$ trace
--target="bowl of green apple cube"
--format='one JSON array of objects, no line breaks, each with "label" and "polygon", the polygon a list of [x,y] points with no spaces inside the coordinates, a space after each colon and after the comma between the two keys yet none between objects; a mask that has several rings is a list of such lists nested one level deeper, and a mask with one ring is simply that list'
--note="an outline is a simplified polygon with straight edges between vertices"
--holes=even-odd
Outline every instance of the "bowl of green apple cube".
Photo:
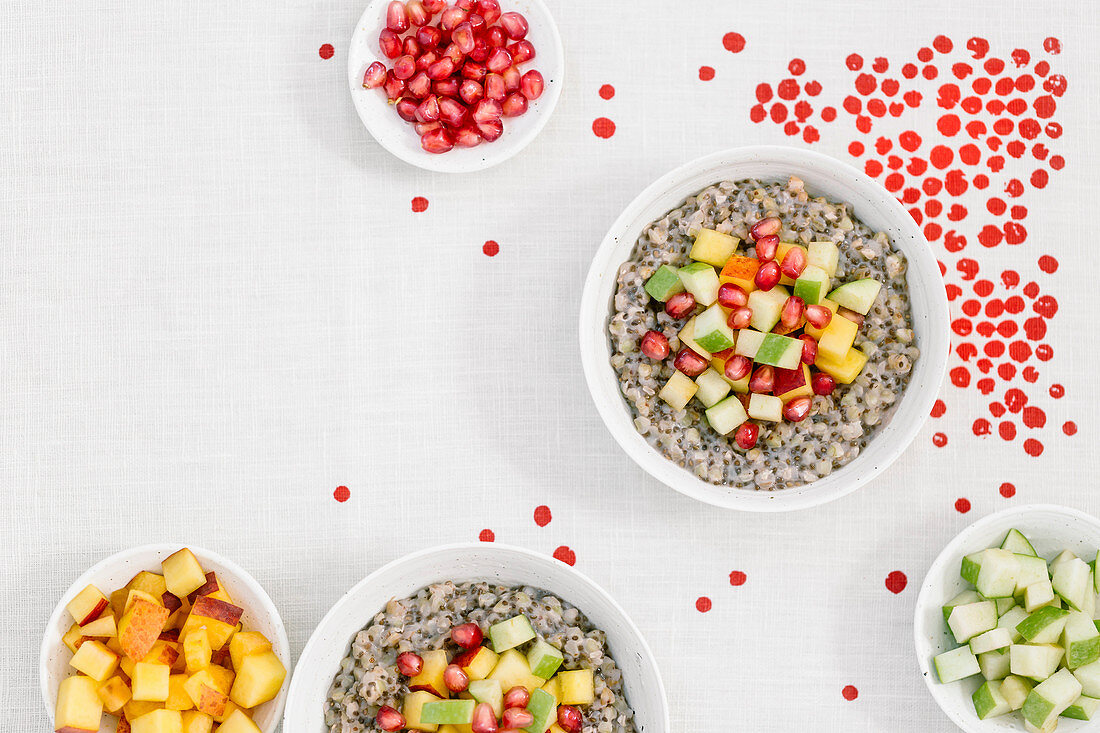
[{"label": "bowl of green apple cube", "polygon": [[1004,511],[977,521],[954,539],[933,563],[917,601],[914,630],[920,670],[936,702],[959,727],[971,733],[991,731],[1079,731],[1100,729],[1093,721],[1100,719],[1100,623],[1096,622],[1099,587],[1096,570],[1100,537],[1100,520],[1073,509],[1051,505],[1032,505]]}]

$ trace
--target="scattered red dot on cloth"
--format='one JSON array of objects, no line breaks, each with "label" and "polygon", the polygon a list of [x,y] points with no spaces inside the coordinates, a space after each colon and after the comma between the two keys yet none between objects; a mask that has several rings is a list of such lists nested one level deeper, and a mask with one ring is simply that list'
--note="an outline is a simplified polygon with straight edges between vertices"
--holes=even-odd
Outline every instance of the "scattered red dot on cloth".
[{"label": "scattered red dot on cloth", "polygon": [[348,487],[344,486],[338,486],[333,493],[334,499],[338,502],[342,503],[347,501],[350,497],[350,491]]},{"label": "scattered red dot on cloth", "polygon": [[1025,440],[1023,445],[1024,449],[1030,456],[1037,457],[1043,453],[1044,447],[1042,443],[1038,440],[1029,438],[1030,439]]},{"label": "scattered red dot on cloth", "polygon": [[714,68],[706,65],[699,67],[698,75],[700,80],[705,81],[709,81],[714,79],[716,73]]},{"label": "scattered red dot on cloth", "polygon": [[1005,482],[1000,485],[999,490],[1000,495],[1005,498],[1011,498],[1015,496],[1016,492],[1016,488],[1013,483]]},{"label": "scattered red dot on cloth", "polygon": [[599,92],[599,96],[605,100],[611,100],[615,95],[615,89],[613,85],[609,84],[605,84],[600,87]]},{"label": "scattered red dot on cloth", "polygon": [[415,213],[420,213],[426,211],[429,205],[429,202],[427,198],[420,196],[412,198],[411,205],[411,210]]},{"label": "scattered red dot on cloth", "polygon": [[1072,436],[1076,434],[1078,429],[1076,424],[1072,421],[1068,421],[1063,424],[1062,429],[1065,435]]},{"label": "scattered red dot on cloth", "polygon": [[1055,257],[1048,255],[1044,255],[1039,258],[1038,263],[1040,269],[1047,273],[1053,273],[1058,269],[1059,263]]},{"label": "scattered red dot on cloth", "polygon": [[493,257],[499,253],[499,244],[493,240],[488,240],[483,244],[482,251],[486,256]]},{"label": "scattered red dot on cloth", "polygon": [[479,540],[482,542],[495,542],[495,533],[490,529],[483,529],[479,534]]},{"label": "scattered red dot on cloth", "polygon": [[893,571],[886,577],[885,582],[886,588],[891,592],[895,594],[900,594],[906,588],[908,581],[906,575],[900,571]]},{"label": "scattered red dot on cloth", "polygon": [[937,447],[945,447],[948,441],[946,434],[941,432],[938,432],[933,435],[933,444]]},{"label": "scattered red dot on cloth", "polygon": [[732,571],[729,576],[731,585],[736,587],[743,585],[747,582],[747,575],[741,571]]},{"label": "scattered red dot on cloth", "polygon": [[1052,398],[1059,399],[1063,397],[1065,393],[1065,389],[1063,385],[1057,383],[1052,385],[1049,389],[1049,393]]},{"label": "scattered red dot on cloth", "polygon": [[942,417],[946,411],[946,406],[942,399],[937,399],[935,402],[931,411],[931,417],[936,418]]},{"label": "scattered red dot on cloth", "polygon": [[319,47],[319,54],[320,58],[327,60],[332,58],[334,55],[334,48],[332,44],[326,43]]},{"label": "scattered red dot on cloth", "polygon": [[616,126],[614,122],[608,118],[604,117],[600,117],[593,121],[592,128],[594,134],[598,137],[605,139],[611,138],[616,133]]},{"label": "scattered red dot on cloth", "polygon": [[729,32],[724,35],[722,41],[725,49],[733,53],[737,53],[743,50],[746,44],[746,40],[740,33],[734,32]]},{"label": "scattered red dot on cloth", "polygon": [[574,551],[567,546],[559,546],[553,553],[554,558],[570,566],[574,566],[576,562],[576,556]]},{"label": "scattered red dot on cloth", "polygon": [[969,500],[965,498],[959,498],[955,503],[955,509],[960,513],[964,514],[969,512],[971,508],[971,504]]},{"label": "scattered red dot on cloth", "polygon": [[534,522],[540,527],[544,527],[550,523],[552,516],[550,508],[544,505],[539,505],[534,511]]},{"label": "scattered red dot on cloth", "polygon": [[858,690],[855,686],[851,685],[846,685],[842,690],[842,695],[846,701],[853,701],[857,698],[859,694]]},{"label": "scattered red dot on cloth", "polygon": [[711,599],[705,596],[701,596],[696,601],[695,605],[697,610],[701,613],[709,612],[712,608],[712,603]]}]

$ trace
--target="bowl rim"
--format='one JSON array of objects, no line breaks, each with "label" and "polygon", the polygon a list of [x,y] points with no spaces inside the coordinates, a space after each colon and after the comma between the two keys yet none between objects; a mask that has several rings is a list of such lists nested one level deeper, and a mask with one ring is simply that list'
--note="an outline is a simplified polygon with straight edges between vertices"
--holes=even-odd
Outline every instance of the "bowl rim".
[{"label": "bowl rim", "polygon": [[[637,653],[652,670],[656,680],[663,720],[657,722],[664,725],[663,731],[671,731],[670,712],[666,688],[658,664],[646,639],[633,620],[611,594],[585,574],[574,567],[541,553],[520,546],[494,542],[458,542],[434,546],[415,551],[392,560],[379,567],[357,582],[337,599],[315,627],[298,657],[299,661],[306,660],[323,643],[330,643],[325,637],[324,631],[337,615],[342,606],[379,577],[389,573],[407,563],[435,555],[449,555],[468,551],[515,553],[541,564],[557,563],[570,575],[604,600],[619,618],[625,628],[638,642],[637,648],[629,651]],[[299,694],[300,668],[296,668],[287,691],[287,702],[294,700]],[[289,728],[292,723],[288,716],[293,712],[288,704],[283,714],[283,725]],[[378,608],[364,612],[364,623],[378,613]]]},{"label": "bowl rim", "polygon": [[[51,676],[48,669],[50,654],[54,647],[50,643],[50,630],[56,628],[66,610],[67,602],[86,586],[93,583],[93,578],[104,570],[146,553],[172,553],[184,548],[191,550],[201,561],[204,557],[228,571],[234,580],[246,586],[261,602],[262,610],[270,619],[275,629],[277,639],[273,640],[286,650],[286,658],[281,658],[287,669],[287,675],[291,677],[292,665],[292,652],[286,630],[276,605],[259,582],[247,571],[221,554],[193,544],[167,543],[151,543],[122,550],[104,558],[90,567],[73,582],[61,595],[45,626],[39,656],[39,672],[40,690],[49,720],[53,721],[55,700],[52,700],[48,689]],[[285,681],[279,693],[271,702],[273,706],[271,731],[281,723],[290,685]],[[259,609],[250,609],[253,614]]]},{"label": "bowl rim", "polygon": [[[380,15],[389,0],[368,0],[349,40],[347,63],[349,90],[355,110],[363,126],[378,144],[400,160],[422,169],[440,173],[472,173],[492,168],[509,160],[526,148],[542,132],[557,107],[566,77],[565,51],[559,29],[552,13],[543,0],[522,0],[544,15],[551,44],[551,54],[543,57],[554,60],[552,76],[543,72],[544,77],[553,79],[546,83],[543,95],[536,102],[539,106],[528,113],[534,115],[532,125],[512,136],[506,135],[493,143],[480,145],[471,150],[483,151],[482,155],[434,155],[420,149],[407,149],[396,144],[386,135],[376,134],[375,123],[368,118],[359,93],[363,91],[361,80],[364,58],[353,53],[360,35],[371,33],[374,25],[372,18]],[[531,68],[543,71],[536,65]],[[401,119],[401,125],[409,125]]]},{"label": "bowl rim", "polygon": [[[866,204],[884,216],[907,237],[925,244],[923,232],[898,200],[883,187],[844,161],[807,149],[773,145],[732,147],[696,158],[659,177],[634,198],[612,224],[595,253],[585,281],[579,312],[579,334],[582,366],[589,392],[605,425],[623,451],[649,475],[682,494],[714,506],[752,512],[780,512],[811,508],[849,495],[875,478],[903,454],[926,423],[947,371],[951,345],[947,331],[950,320],[946,291],[936,257],[928,245],[906,253],[911,271],[918,268],[927,283],[922,290],[930,307],[927,314],[931,338],[925,338],[920,359],[925,362],[928,378],[918,391],[911,392],[913,384],[908,384],[901,400],[911,399],[915,418],[903,425],[891,420],[885,427],[891,427],[892,449],[873,464],[864,465],[866,451],[828,476],[808,484],[773,492],[718,486],[703,481],[658,452],[630,426],[619,420],[626,402],[617,388],[612,396],[602,383],[610,367],[592,347],[594,321],[599,320],[599,330],[606,339],[607,307],[600,294],[604,278],[613,278],[620,264],[611,257],[622,234],[654,202],[678,186],[684,180],[714,168],[748,163],[816,166],[844,178],[867,194]],[[934,330],[941,327],[942,338],[936,339]]]},{"label": "bowl rim", "polygon": [[[948,542],[932,562],[923,580],[915,605],[913,617],[913,639],[918,671],[923,679],[930,695],[942,712],[957,726],[968,733],[985,733],[992,729],[979,720],[978,725],[955,710],[946,708],[941,701],[936,688],[943,686],[933,678],[930,662],[922,652],[921,618],[932,600],[932,576],[939,574],[946,565],[954,559],[962,557],[961,550],[972,538],[992,526],[1008,522],[1013,519],[1042,512],[1065,517],[1091,525],[1100,535],[1100,519],[1084,511],[1063,505],[1043,503],[1034,503],[1015,507],[1010,507],[982,517],[965,527]],[[1087,724],[1082,730],[1096,729],[1095,725]]]}]

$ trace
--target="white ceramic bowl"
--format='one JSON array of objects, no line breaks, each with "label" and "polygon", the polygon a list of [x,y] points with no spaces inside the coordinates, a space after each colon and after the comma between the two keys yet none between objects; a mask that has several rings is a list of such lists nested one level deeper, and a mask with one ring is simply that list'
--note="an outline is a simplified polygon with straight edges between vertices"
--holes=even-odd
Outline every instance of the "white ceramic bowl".
[{"label": "white ceramic bowl", "polygon": [[[969,586],[959,576],[962,557],[1000,544],[1009,530],[1015,528],[1024,533],[1032,543],[1038,554],[1049,560],[1066,548],[1084,558],[1093,558],[1100,545],[1100,520],[1077,510],[1055,505],[1030,505],[1007,510],[985,517],[966,528],[949,543],[931,565],[917,600],[914,623],[914,639],[920,671],[935,701],[955,724],[968,733],[988,733],[1025,730],[1019,715],[1009,715],[983,721],[975,713],[971,697],[983,680],[979,676],[946,685],[940,684],[931,666],[933,657],[956,647],[943,619],[942,605]],[[1100,729],[1096,723],[1059,718],[1059,733]]]},{"label": "white ceramic bowl", "polygon": [[412,125],[399,117],[381,89],[365,89],[362,85],[365,69],[376,60],[392,68],[392,61],[382,55],[378,42],[379,33],[385,26],[386,9],[390,0],[370,0],[358,23],[349,45],[348,66],[349,84],[354,104],[365,127],[382,146],[404,161],[421,168],[438,172],[465,173],[486,169],[508,160],[528,145],[546,125],[560,97],[565,71],[564,52],[560,35],[551,13],[541,0],[501,0],[502,10],[521,12],[529,22],[528,40],[535,46],[537,57],[520,68],[524,72],[533,69],[540,71],[545,79],[544,93],[529,105],[528,111],[518,118],[504,118],[504,133],[498,140],[471,148],[456,148],[445,154],[431,154],[424,150]]},{"label": "white ceramic bowl", "polygon": [[[717,506],[750,511],[785,511],[820,505],[856,490],[890,465],[914,439],[930,412],[945,373],[949,351],[949,317],[945,289],[936,259],[919,228],[893,195],[857,170],[828,156],[800,149],[768,146],[739,148],[703,157],[665,175],[642,192],[617,219],[598,250],[587,277],[580,309],[580,340],[582,363],[589,390],[609,431],[628,455],[652,476],[685,495]],[[752,178],[782,180],[793,174],[803,179],[810,194],[852,204],[857,217],[875,231],[884,231],[909,260],[908,279],[914,327],[920,352],[911,380],[891,419],[854,461],[826,477],[805,486],[771,492],[716,486],[703,481],[659,453],[635,429],[631,412],[620,391],[616,374],[610,364],[611,346],[607,330],[620,266],[628,257],[642,231],[689,196],[719,181]]]},{"label": "white ceramic bowl", "polygon": [[345,594],[323,619],[304,648],[291,683],[283,730],[298,733],[324,733],[324,709],[330,687],[355,635],[392,599],[407,597],[430,584],[446,581],[488,581],[505,585],[529,585],[547,590],[581,610],[595,626],[606,632],[611,654],[622,671],[626,695],[635,712],[639,730],[643,733],[671,733],[666,695],[653,655],[635,625],[617,603],[590,579],[566,564],[525,549],[492,543],[474,543],[443,546],[421,551],[394,561],[371,574]]},{"label": "white ceramic bowl", "polygon": [[[161,561],[180,549],[181,545],[158,544],[142,546],[120,552],[101,561],[79,577],[62,597],[48,622],[40,653],[40,685],[43,698],[52,726],[58,688],[61,681],[75,672],[69,665],[72,654],[61,640],[73,622],[66,609],[67,604],[90,583],[107,593],[123,586],[139,571],[161,572]],[[188,545],[206,572],[214,571],[223,582],[234,601],[244,609],[242,621],[246,630],[261,631],[272,643],[273,649],[289,672],[291,666],[289,642],[279,613],[269,596],[253,577],[237,565],[211,551]],[[272,732],[279,722],[287,696],[288,686],[285,682],[279,696],[255,709],[254,721],[264,733]],[[100,733],[112,733],[115,728],[106,722],[113,719],[105,716]]]}]

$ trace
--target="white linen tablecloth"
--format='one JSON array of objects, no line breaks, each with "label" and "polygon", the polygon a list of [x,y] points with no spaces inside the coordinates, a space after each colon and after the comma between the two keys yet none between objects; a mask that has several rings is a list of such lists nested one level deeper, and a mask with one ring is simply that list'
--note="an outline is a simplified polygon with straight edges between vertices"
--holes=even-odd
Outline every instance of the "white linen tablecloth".
[{"label": "white linen tablecloth", "polygon": [[[5,730],[43,730],[46,718],[36,675],[42,628],[59,596],[87,566],[125,547],[163,541],[204,545],[240,562],[266,587],[282,612],[296,654],[341,592],[384,562],[428,545],[493,536],[575,562],[621,601],[651,642],[667,685],[675,731],[802,731],[951,731],[918,675],[910,625],[919,582],[941,547],[972,519],[1014,504],[1051,501],[1097,512],[1095,307],[1097,16],[1089,2],[770,3],[551,0],[567,48],[567,87],[547,130],[513,161],[477,175],[432,175],[399,162],[369,138],[355,114],[346,85],[346,48],[362,5],[334,0],[170,4],[125,2],[7,2],[0,18],[0,227],[0,344],[4,395],[0,407],[0,556],[6,569],[0,599],[0,716]],[[953,380],[942,388],[943,407],[899,462],[867,489],[819,509],[773,516],[728,513],[688,500],[649,478],[616,447],[591,405],[579,366],[576,325],[580,292],[593,251],[620,210],[655,177],[701,154],[755,142],[806,146],[864,166],[892,187],[890,154],[905,158],[898,196],[934,174],[947,183],[930,235],[956,294],[951,317],[984,320],[963,310],[1023,296],[1018,335],[958,335],[979,353],[952,357]],[[981,99],[1026,100],[1023,114],[960,111],[974,77],[954,78],[958,62],[993,80],[1033,72],[1036,88]],[[953,129],[949,114],[972,120],[1040,118],[1020,157],[985,144]],[[993,341],[1027,343],[1028,359],[992,358],[986,376],[977,363]],[[1007,382],[996,373],[1002,361],[1019,369]],[[1028,455],[1025,439],[1042,442],[1041,456]],[[1015,48],[1030,58],[1016,69]]]}]

